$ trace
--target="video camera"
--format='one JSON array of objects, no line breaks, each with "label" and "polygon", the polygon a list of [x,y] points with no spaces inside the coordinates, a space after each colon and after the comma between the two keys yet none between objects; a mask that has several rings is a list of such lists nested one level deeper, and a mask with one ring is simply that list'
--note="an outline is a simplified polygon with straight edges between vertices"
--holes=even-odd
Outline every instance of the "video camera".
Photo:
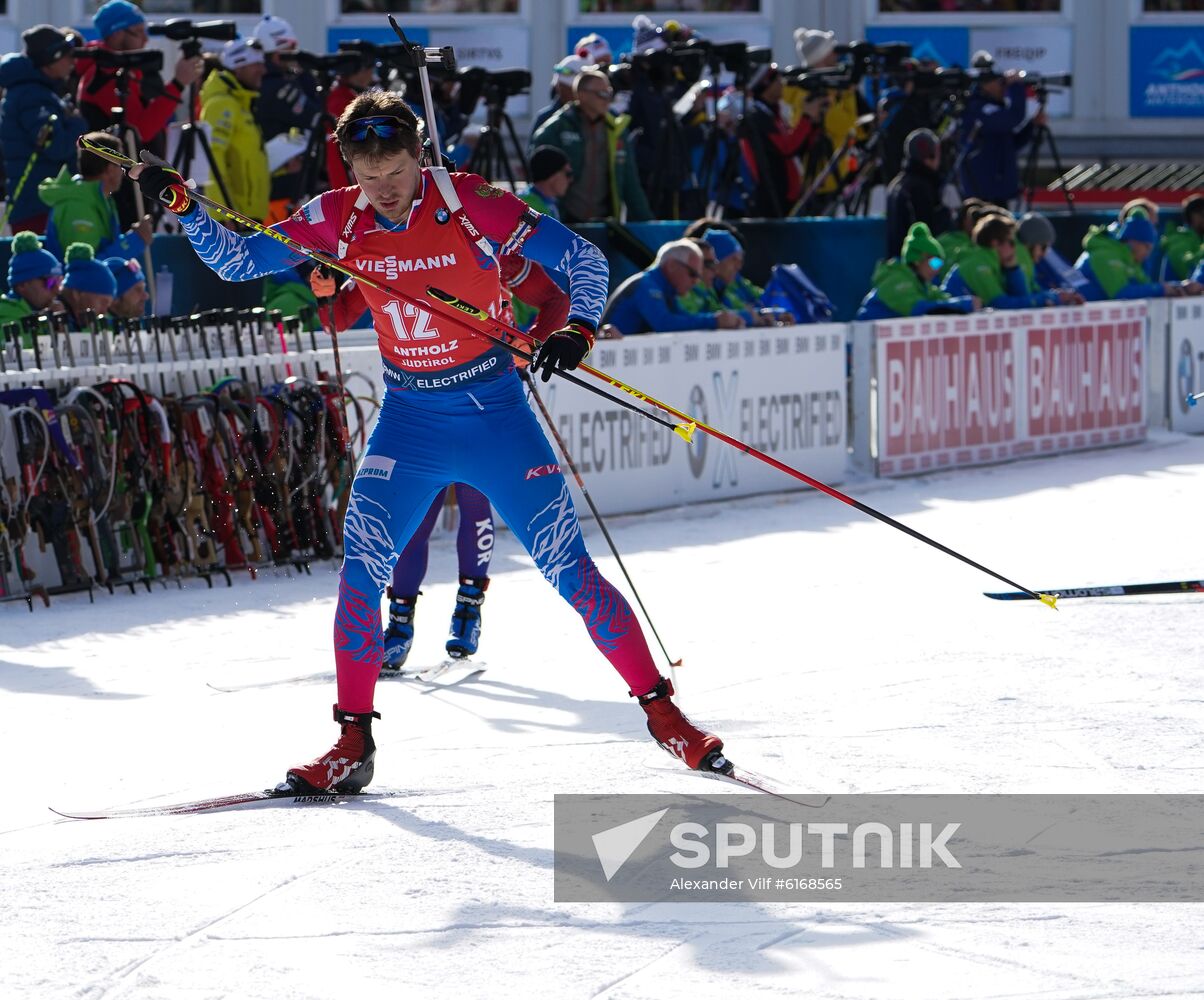
[{"label": "video camera", "polygon": [[75,50],[74,54],[77,60],[90,60],[99,68],[122,70],[148,70],[156,73],[161,72],[164,64],[164,56],[161,51],[150,49],[118,52],[103,48],[81,47]]},{"label": "video camera", "polygon": [[201,49],[200,40],[229,41],[238,37],[237,25],[233,21],[217,20],[197,22],[187,18],[171,18],[164,22],[147,24],[147,32],[149,36],[163,37],[171,41],[180,42],[182,53],[188,57],[194,57],[200,54]]},{"label": "video camera", "polygon": [[511,97],[529,92],[532,76],[528,69],[514,68],[493,71],[477,66],[470,66],[460,70],[455,74],[460,86],[458,98],[459,109],[465,115],[471,115],[480,100],[484,99],[487,106],[497,107],[502,105]]},{"label": "video camera", "polygon": [[278,53],[280,59],[285,62],[293,63],[303,70],[325,76],[335,76],[355,73],[373,61],[360,52],[342,51],[331,54],[320,55],[300,50]]},{"label": "video camera", "polygon": [[[401,43],[378,44],[358,39],[340,41],[338,50],[361,53],[382,66],[395,68],[402,71],[415,71],[427,63],[418,59],[413,46]],[[441,62],[430,68],[441,69],[449,73],[456,71],[454,50],[451,46],[445,46],[440,49]]]},{"label": "video camera", "polygon": [[858,82],[851,68],[838,66],[812,70],[794,67],[788,67],[782,71],[783,78],[811,94],[820,94],[849,88]]}]

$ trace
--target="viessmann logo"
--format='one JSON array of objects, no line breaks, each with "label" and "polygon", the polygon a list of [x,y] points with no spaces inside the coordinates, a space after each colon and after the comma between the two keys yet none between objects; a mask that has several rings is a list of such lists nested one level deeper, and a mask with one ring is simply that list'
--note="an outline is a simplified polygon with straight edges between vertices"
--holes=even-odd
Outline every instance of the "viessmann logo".
[{"label": "viessmann logo", "polygon": [[377,259],[365,259],[358,262],[361,269],[372,273],[383,274],[390,280],[397,278],[399,274],[432,270],[455,266],[457,262],[455,253],[415,258],[398,258],[392,255]]},{"label": "viessmann logo", "polygon": [[[963,867],[949,848],[949,841],[962,824],[946,822],[938,831],[934,823],[897,823],[866,822],[853,825],[836,822],[804,823],[766,822],[757,826],[742,822],[678,822],[669,830],[668,845],[675,849],[667,858],[677,869],[692,870],[703,868],[729,869],[734,861],[756,855],[769,867],[776,870],[795,869],[800,866],[827,871],[863,869],[868,866],[877,868],[956,869]],[[606,881],[610,882],[646,840],[669,810],[665,808],[592,835],[593,844]]]}]

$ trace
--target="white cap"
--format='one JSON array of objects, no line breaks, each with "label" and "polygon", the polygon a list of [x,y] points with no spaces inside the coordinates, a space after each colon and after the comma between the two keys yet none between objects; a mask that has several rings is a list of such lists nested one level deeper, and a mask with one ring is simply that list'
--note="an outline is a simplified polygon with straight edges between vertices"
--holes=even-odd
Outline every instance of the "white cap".
[{"label": "white cap", "polygon": [[571,55],[563,58],[555,65],[552,80],[552,87],[561,84],[571,85],[583,68],[593,64],[576,55]]},{"label": "white cap", "polygon": [[289,132],[279,134],[268,140],[265,146],[270,171],[274,172],[295,157],[303,154],[307,147],[307,137],[294,130]]},{"label": "white cap", "polygon": [[235,69],[257,63],[263,63],[264,59],[263,53],[256,43],[241,39],[234,39],[226,43],[221,52],[221,65],[227,69]]},{"label": "white cap", "polygon": [[292,27],[287,21],[280,17],[266,14],[254,29],[253,36],[259,43],[265,53],[271,53],[283,50],[292,50],[298,48],[298,40]]},{"label": "white cap", "polygon": [[828,56],[835,48],[837,43],[835,33],[831,31],[824,31],[820,29],[807,29],[797,28],[794,33],[795,46],[803,68],[813,67],[819,62]]}]

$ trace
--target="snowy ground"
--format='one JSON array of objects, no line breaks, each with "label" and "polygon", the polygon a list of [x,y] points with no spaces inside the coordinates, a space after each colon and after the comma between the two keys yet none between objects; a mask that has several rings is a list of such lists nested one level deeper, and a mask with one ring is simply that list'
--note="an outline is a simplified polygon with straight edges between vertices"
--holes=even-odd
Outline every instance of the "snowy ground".
[{"label": "snowy ground", "polygon": [[[376,787],[404,795],[335,809],[288,809],[90,823],[55,820],[45,809],[192,798],[262,787],[331,743],[333,683],[295,683],[222,694],[205,685],[269,680],[328,669],[335,578],[331,570],[205,589],[57,600],[50,610],[0,605],[0,706],[10,787],[0,819],[0,997],[9,998],[645,997],[1068,998],[1180,997],[1204,995],[1203,909],[1195,905],[566,905],[552,903],[552,795],[557,792],[713,792],[718,787],[646,766],[662,763],[621,683],[507,535],[502,536],[485,613],[485,676],[446,690],[382,683]],[[1065,601],[1061,610],[988,601],[979,592],[1004,586],[821,495],[797,493],[616,520],[611,527],[672,655],[685,658],[680,685],[686,709],[725,737],[732,757],[809,790],[828,792],[1200,792],[1204,727],[1199,597]],[[1162,435],[1138,447],[901,482],[850,486],[856,496],[1031,587],[1199,576],[1204,439]],[[438,543],[419,612],[418,659],[438,660],[453,593],[453,547]]]}]

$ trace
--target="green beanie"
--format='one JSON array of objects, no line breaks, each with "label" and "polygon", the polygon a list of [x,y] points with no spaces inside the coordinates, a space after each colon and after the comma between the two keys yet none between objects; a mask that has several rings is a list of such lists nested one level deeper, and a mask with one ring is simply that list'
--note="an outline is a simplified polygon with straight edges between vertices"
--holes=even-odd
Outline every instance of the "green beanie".
[{"label": "green beanie", "polygon": [[931,233],[927,224],[918,221],[910,227],[902,247],[902,258],[904,262],[910,265],[935,257],[939,260],[943,260],[944,250]]}]

